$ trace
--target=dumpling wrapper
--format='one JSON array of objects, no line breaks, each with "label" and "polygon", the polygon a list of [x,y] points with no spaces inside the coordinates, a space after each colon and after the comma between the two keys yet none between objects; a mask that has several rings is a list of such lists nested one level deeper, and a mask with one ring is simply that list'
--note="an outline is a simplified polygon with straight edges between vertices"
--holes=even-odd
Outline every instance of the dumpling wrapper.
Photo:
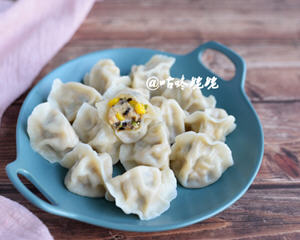
[{"label": "dumpling wrapper", "polygon": [[169,157],[171,150],[168,140],[167,129],[164,122],[152,122],[149,126],[148,130],[145,136],[141,139],[135,143],[127,144],[122,144],[120,148],[120,160],[125,169],[128,170],[139,165],[151,166],[156,167],[161,169],[169,167]]},{"label": "dumpling wrapper", "polygon": [[106,191],[105,182],[112,178],[112,161],[110,155],[106,153],[97,154],[89,145],[80,143],[64,160],[64,164],[69,166],[73,165],[69,170],[65,177],[64,181],[65,185],[69,191],[82,196],[93,197],[103,197]]},{"label": "dumpling wrapper", "polygon": [[193,113],[185,118],[185,125],[187,130],[191,130],[195,132],[200,132],[206,134],[214,140],[225,141],[227,135],[234,130],[236,126],[235,121],[235,117],[231,115],[228,115],[224,109],[216,108],[208,108],[203,111],[197,111]]},{"label": "dumpling wrapper", "polygon": [[101,94],[93,88],[78,82],[74,82],[62,83],[60,79],[55,79],[53,82],[51,91],[48,97],[48,102],[59,109],[71,123],[75,119],[77,112],[84,102],[88,103],[92,105],[101,100]]},{"label": "dumpling wrapper", "polygon": [[115,134],[113,130],[108,123],[104,121],[99,117],[98,112],[96,108],[86,103],[84,103],[79,110],[74,121],[72,126],[82,142],[87,143],[95,150],[99,153],[108,152],[112,158],[113,164],[116,164],[119,160],[119,151],[121,142]]},{"label": "dumpling wrapper", "polygon": [[187,86],[183,89],[180,87],[167,88],[163,91],[161,95],[166,98],[171,99],[175,99],[181,107],[184,110],[191,114],[192,113],[196,111],[203,110],[207,108],[214,108],[216,104],[216,102],[215,97],[211,95],[207,97],[204,96],[201,91],[200,88],[195,88],[189,87],[190,81],[188,80],[184,80],[184,82]]},{"label": "dumpling wrapper", "polygon": [[128,76],[120,76],[120,70],[111,59],[105,59],[101,60],[93,66],[90,72],[86,74],[84,79],[84,83],[95,88],[97,90],[102,94],[104,94],[109,87],[116,85],[122,85],[125,87],[130,85],[131,81],[130,77]]},{"label": "dumpling wrapper", "polygon": [[115,204],[127,214],[137,214],[141,220],[149,220],[159,216],[170,207],[170,203],[177,195],[176,185],[177,187],[176,179],[173,172],[168,168],[161,171],[158,168],[146,166],[139,166],[131,169],[123,174],[113,178],[106,182],[107,193],[109,200],[115,200]]},{"label": "dumpling wrapper", "polygon": [[202,133],[186,132],[179,135],[175,138],[175,142],[171,149],[172,151],[170,158],[170,166],[181,185],[187,188],[199,188],[207,186],[213,183],[219,179],[225,170],[233,164],[232,154],[230,148],[225,143],[218,141],[213,141],[206,135]]},{"label": "dumpling wrapper", "polygon": [[146,81],[151,77],[155,77],[160,81],[164,81],[168,78],[170,77],[170,70],[172,66],[175,62],[175,58],[157,54],[152,57],[145,65],[135,65],[132,67],[130,75],[132,79],[132,82],[131,87],[138,90],[148,99],[150,98],[150,95],[153,96],[161,95],[162,90],[163,91],[164,87],[158,88],[159,89],[149,91],[149,90],[146,85]]},{"label": "dumpling wrapper", "polygon": [[163,120],[167,127],[168,137],[170,144],[174,143],[175,139],[176,136],[184,132],[185,130],[184,120],[186,116],[186,114],[179,105],[176,100],[172,99],[167,99],[163,97],[159,96],[158,96],[151,98],[150,101],[153,105],[158,107],[160,108]]},{"label": "dumpling wrapper", "polygon": [[68,121],[62,113],[57,109],[52,106],[47,101],[46,103],[42,103],[35,107],[33,111],[29,117],[27,121],[27,130],[32,148],[50,162],[52,163],[60,161],[66,153],[70,151],[78,144],[79,140],[75,132]]}]

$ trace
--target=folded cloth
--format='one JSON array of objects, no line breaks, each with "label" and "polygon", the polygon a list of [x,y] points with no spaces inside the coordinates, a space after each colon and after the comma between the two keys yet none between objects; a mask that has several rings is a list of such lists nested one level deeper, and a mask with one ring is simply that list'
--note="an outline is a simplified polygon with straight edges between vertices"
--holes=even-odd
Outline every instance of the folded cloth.
[{"label": "folded cloth", "polygon": [[[0,124],[2,115],[6,108],[29,87],[34,79],[42,68],[72,36],[86,16],[94,3],[94,0],[49,0],[45,1],[37,0],[18,0],[12,4],[7,1],[0,2],[0,34],[1,38],[0,43]],[[11,240],[41,240],[53,239],[45,225],[29,211],[17,203],[0,196],[0,239]]]},{"label": "folded cloth", "polygon": [[11,0],[0,0],[0,12],[4,12],[2,11],[6,10],[12,6],[14,2]]},{"label": "folded cloth", "polygon": [[49,232],[46,226],[34,215],[28,210],[19,204],[4,197],[0,196],[0,239],[11,240],[52,240],[53,238]]},{"label": "folded cloth", "polygon": [[0,13],[0,34],[1,38],[0,45],[0,122],[3,113],[7,107],[29,87],[42,68],[58,51],[71,37],[84,19],[94,3],[94,0],[50,0],[46,1],[36,0],[19,0],[6,10]]}]

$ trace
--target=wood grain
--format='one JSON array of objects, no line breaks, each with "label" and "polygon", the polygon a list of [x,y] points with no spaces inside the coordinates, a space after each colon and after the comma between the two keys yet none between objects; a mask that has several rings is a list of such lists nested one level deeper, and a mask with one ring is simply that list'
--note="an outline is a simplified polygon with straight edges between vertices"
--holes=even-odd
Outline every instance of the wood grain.
[{"label": "wood grain", "polygon": [[[71,40],[43,69],[35,80],[34,84],[50,71],[64,62],[86,53],[107,48],[128,47],[134,46],[152,48],[182,54],[188,53],[206,40],[214,40],[224,43],[237,52],[245,59],[248,68],[245,88],[262,122],[265,136],[265,152],[262,166],[253,184],[245,195],[231,207],[216,216],[197,224],[173,231],[154,233],[136,233],[110,230],[51,215],[36,208],[21,196],[10,183],[5,173],[5,165],[16,158],[15,139],[15,128],[19,110],[27,93],[20,97],[8,108],[3,117],[0,129],[0,194],[19,202],[35,213],[49,228],[55,239],[185,239],[300,239],[300,93],[300,1],[290,0],[251,0],[242,2],[233,0],[223,1],[197,1],[165,0],[161,1],[117,0],[110,0],[102,2],[97,2],[88,17]],[[228,76],[234,72],[230,63],[213,53],[209,53],[204,60],[209,67]],[[32,185],[26,185],[32,189]]]}]

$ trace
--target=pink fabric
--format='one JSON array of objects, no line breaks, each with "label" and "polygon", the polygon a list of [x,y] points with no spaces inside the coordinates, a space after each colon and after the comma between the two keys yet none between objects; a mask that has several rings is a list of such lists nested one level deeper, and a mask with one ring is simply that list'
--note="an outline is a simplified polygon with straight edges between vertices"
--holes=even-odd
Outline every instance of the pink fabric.
[{"label": "pink fabric", "polygon": [[0,118],[7,107],[29,87],[42,68],[58,51],[72,36],[91,8],[95,0],[18,0],[14,5],[4,12],[0,13],[0,90]]},{"label": "pink fabric", "polygon": [[14,2],[11,0],[0,0],[0,13],[4,11],[5,10],[6,10],[12,6]]},{"label": "pink fabric", "polygon": [[49,232],[46,226],[34,215],[28,210],[19,204],[4,197],[0,196],[0,239],[7,240],[52,240],[53,238]]},{"label": "pink fabric", "polygon": [[[6,108],[29,87],[42,68],[72,36],[87,15],[95,0],[19,0],[13,3],[6,0],[0,0],[0,124],[2,115]],[[11,240],[42,240],[53,239],[47,228],[41,221],[25,208],[15,202],[0,196],[0,239]]]}]

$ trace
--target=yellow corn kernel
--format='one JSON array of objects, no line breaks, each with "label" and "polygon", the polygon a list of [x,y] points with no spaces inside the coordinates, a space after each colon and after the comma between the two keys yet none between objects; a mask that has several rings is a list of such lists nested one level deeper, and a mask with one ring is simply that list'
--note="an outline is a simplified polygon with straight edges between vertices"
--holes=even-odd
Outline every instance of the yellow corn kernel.
[{"label": "yellow corn kernel", "polygon": [[115,98],[111,99],[108,103],[109,107],[111,107],[119,102],[120,99],[118,98]]},{"label": "yellow corn kernel", "polygon": [[118,112],[116,114],[116,118],[120,121],[124,121],[125,119],[123,115]]},{"label": "yellow corn kernel", "polygon": [[130,102],[129,100],[129,104],[133,107],[135,107],[135,106],[137,103],[137,101],[133,100],[131,100]]},{"label": "yellow corn kernel", "polygon": [[135,105],[135,109],[136,113],[140,114],[141,115],[146,113],[146,110],[144,105],[140,103],[138,103]]}]

